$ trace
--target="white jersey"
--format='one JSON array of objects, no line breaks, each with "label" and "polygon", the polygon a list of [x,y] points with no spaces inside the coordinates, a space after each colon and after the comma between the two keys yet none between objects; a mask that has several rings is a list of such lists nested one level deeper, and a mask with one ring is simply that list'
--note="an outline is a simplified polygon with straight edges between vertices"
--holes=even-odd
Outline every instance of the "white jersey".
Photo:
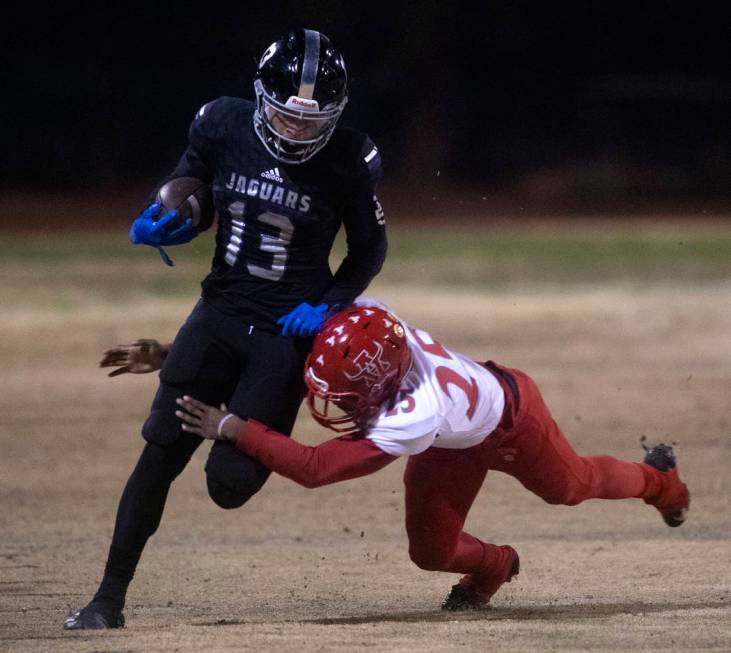
[{"label": "white jersey", "polygon": [[[402,381],[394,401],[384,405],[369,427],[366,437],[386,453],[397,456],[418,454],[430,447],[454,449],[465,449],[483,442],[499,424],[505,404],[504,392],[494,375],[483,366],[460,354],[447,349],[437,342],[425,331],[411,327],[402,321],[412,353],[413,362],[411,368]],[[357,301],[357,305],[377,305],[389,310],[379,302],[363,298]]]}]

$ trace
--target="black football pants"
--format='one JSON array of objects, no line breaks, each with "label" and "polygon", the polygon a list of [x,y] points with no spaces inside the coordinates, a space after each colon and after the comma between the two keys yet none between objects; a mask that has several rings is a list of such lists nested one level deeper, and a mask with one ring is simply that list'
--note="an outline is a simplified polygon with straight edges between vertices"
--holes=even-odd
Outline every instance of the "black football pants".
[{"label": "black football pants", "polygon": [[[282,433],[290,435],[304,392],[303,375],[304,360],[311,344],[310,339],[293,338],[251,327],[242,318],[226,315],[201,300],[179,332],[160,374],[160,384],[142,433],[147,442],[121,497],[105,577],[99,592],[104,596],[126,590],[146,542],[159,526],[170,484],[182,471],[202,441],[200,437],[183,431],[179,419],[175,416],[176,398],[186,394],[212,405],[226,404],[230,411],[243,418],[254,418]],[[270,473],[268,469],[239,450],[230,442],[214,441],[205,469],[209,494],[215,503],[224,508],[235,508],[242,505],[261,488]]]}]

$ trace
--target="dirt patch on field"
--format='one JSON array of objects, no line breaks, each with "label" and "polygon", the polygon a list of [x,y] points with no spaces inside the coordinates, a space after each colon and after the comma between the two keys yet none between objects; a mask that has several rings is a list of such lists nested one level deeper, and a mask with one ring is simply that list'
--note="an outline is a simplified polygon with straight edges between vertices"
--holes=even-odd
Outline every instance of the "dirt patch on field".
[{"label": "dirt patch on field", "polygon": [[[520,580],[502,588],[489,612],[445,616],[437,609],[454,576],[420,571],[408,561],[403,524],[402,461],[369,478],[310,491],[273,477],[257,497],[240,510],[223,512],[207,498],[202,468],[207,448],[203,446],[173,488],[160,531],[150,542],[129,595],[126,630],[103,633],[63,633],[63,617],[89,600],[103,568],[119,495],[142,445],[138,433],[156,385],[155,376],[111,379],[94,367],[103,347],[140,336],[170,338],[193,302],[146,299],[116,304],[87,298],[66,311],[28,303],[5,308],[0,318],[2,373],[0,385],[0,651],[298,650],[545,650],[730,650],[731,642],[731,545],[729,403],[731,392],[731,286],[709,285],[695,288],[660,287],[645,291],[620,287],[477,295],[379,286],[373,291],[406,317],[458,350],[525,369],[537,379],[555,416],[581,454],[605,452],[630,459],[640,458],[639,437],[676,442],[682,470],[694,496],[690,521],[678,530],[667,529],[654,511],[638,501],[590,502],[573,508],[546,505],[505,475],[490,474],[468,520],[468,529],[488,540],[515,545],[522,557]],[[303,413],[296,437],[316,443],[322,436]]]}]

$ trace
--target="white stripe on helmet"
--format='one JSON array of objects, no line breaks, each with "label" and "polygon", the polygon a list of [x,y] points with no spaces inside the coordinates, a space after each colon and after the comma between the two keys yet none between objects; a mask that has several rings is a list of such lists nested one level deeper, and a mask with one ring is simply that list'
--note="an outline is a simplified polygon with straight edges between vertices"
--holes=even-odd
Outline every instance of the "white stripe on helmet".
[{"label": "white stripe on helmet", "polygon": [[301,79],[298,94],[299,97],[305,99],[312,99],[319,65],[320,53],[320,32],[305,29],[305,48]]}]

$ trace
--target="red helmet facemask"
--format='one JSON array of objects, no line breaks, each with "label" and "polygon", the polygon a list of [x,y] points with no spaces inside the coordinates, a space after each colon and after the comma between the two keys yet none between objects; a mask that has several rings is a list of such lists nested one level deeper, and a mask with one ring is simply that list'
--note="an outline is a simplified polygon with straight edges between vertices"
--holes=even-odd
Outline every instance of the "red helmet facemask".
[{"label": "red helmet facemask", "polygon": [[411,365],[411,351],[402,325],[391,313],[374,306],[357,306],[335,314],[324,324],[314,343],[305,365],[304,379],[308,389],[307,402],[314,419],[321,424],[339,433],[351,433],[363,429],[385,401],[396,391]]}]

